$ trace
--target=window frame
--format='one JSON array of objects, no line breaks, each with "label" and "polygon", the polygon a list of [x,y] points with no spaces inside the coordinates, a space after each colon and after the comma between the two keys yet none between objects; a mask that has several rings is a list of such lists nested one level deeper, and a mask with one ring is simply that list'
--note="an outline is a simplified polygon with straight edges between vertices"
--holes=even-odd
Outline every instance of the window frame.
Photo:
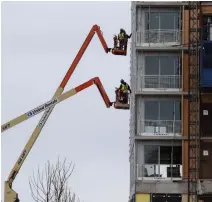
[{"label": "window frame", "polygon": [[[161,58],[172,57],[174,58],[175,56],[175,60],[173,60],[174,66],[173,65],[174,71],[176,73],[169,75],[166,76],[170,76],[182,76],[182,69],[181,60],[181,56],[177,54],[166,54],[168,55],[162,54],[153,54],[155,55],[151,54],[152,55],[147,54],[149,55],[144,55],[144,75],[147,76],[145,75],[152,76],[150,75],[155,76],[165,76],[167,75],[165,74],[161,74],[161,66],[162,68],[161,62]],[[157,65],[158,70],[158,74],[149,74],[145,73],[147,72],[146,70],[148,69],[147,64],[147,58],[154,58],[158,60],[157,62],[158,66]],[[178,67],[176,64],[178,60]]]},{"label": "window frame", "polygon": [[[144,120],[149,120],[147,119],[146,118],[146,111],[147,113],[146,107],[146,103],[151,102],[157,102],[157,106],[158,110],[157,108],[158,119],[152,119],[155,120],[159,121],[163,120],[161,118],[161,102],[162,102],[165,101],[163,102],[169,101],[173,103],[174,104],[173,107],[173,112],[175,112],[174,114],[175,114],[173,118],[174,119],[168,120],[165,121],[181,121],[182,119],[182,114],[181,110],[182,106],[181,100],[165,99],[161,100],[144,100]],[[180,116],[180,120],[176,119],[176,115],[175,109],[176,111],[176,104],[179,103],[179,110]]]},{"label": "window frame", "polygon": [[155,164],[153,163],[146,163],[145,154],[145,147],[157,147],[157,151],[158,153],[157,158],[158,162],[157,165],[169,165],[168,163],[166,164],[162,164],[161,161],[161,147],[168,147],[172,148],[172,146],[174,151],[174,148],[181,148],[181,159],[180,163],[178,163],[174,164],[173,161],[174,163],[173,157],[175,156],[173,151],[173,154],[171,156],[171,162],[170,166],[171,164],[174,165],[182,165],[182,145],[173,145],[175,146],[169,145],[144,145],[144,164],[148,165]]},{"label": "window frame", "polygon": [[[145,10],[144,13],[144,29],[145,31],[156,30],[180,30],[180,11],[178,9],[170,10],[172,11],[168,10],[160,10],[156,9],[154,10],[150,10],[152,11]],[[161,13],[171,13],[175,14],[174,19],[174,28],[170,29],[161,29]],[[157,13],[158,15],[159,20],[158,18],[159,23],[158,21],[158,27],[160,28],[156,29],[152,29],[150,28],[151,26],[150,27],[151,23],[151,19],[150,21],[151,17],[150,18],[151,14],[152,13]],[[178,19],[178,23],[176,22]],[[178,14],[178,18],[177,16]],[[176,26],[177,24],[177,28]]]}]

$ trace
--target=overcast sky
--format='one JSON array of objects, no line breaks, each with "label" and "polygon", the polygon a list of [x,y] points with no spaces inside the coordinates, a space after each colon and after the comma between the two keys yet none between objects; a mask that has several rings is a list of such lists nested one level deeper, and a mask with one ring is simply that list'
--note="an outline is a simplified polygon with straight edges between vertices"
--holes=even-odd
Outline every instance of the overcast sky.
[{"label": "overcast sky", "polygon": [[[2,2],[2,119],[2,124],[51,99],[87,35],[94,23],[100,26],[108,46],[112,46],[113,42],[112,38],[114,34],[118,33],[120,28],[124,28],[130,34],[130,2]],[[55,162],[58,155],[70,161],[74,161],[76,166],[69,183],[79,197],[85,202],[115,202],[119,201],[127,202],[129,194],[129,111],[116,110],[113,108],[107,109],[97,89],[93,86],[56,106],[21,169],[13,184],[14,190],[18,192],[21,202],[32,201],[29,188],[28,179],[33,174],[33,169],[37,169],[38,165],[42,168],[47,160]],[[96,76],[100,78],[111,100],[115,99],[114,90],[122,78],[129,82],[130,66],[130,56],[115,56],[111,54],[105,54],[98,38],[95,36],[66,87],[64,92]],[[42,115],[40,114],[35,117],[7,131],[2,134],[2,172],[1,185],[3,194],[4,182]]]}]

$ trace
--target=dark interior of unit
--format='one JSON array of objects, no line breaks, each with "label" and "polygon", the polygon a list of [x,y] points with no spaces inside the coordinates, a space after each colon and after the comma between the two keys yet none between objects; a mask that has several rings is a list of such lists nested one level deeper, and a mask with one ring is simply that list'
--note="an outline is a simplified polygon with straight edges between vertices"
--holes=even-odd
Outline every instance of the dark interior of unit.
[{"label": "dark interior of unit", "polygon": [[212,28],[212,15],[203,15],[202,24],[203,22],[202,27],[203,25],[202,39],[205,40],[212,40],[210,37],[212,34],[212,33],[210,33],[212,29],[211,26]]},{"label": "dark interior of unit", "polygon": [[205,141],[201,140],[200,145],[201,150],[200,157],[200,171],[199,176],[200,174],[200,179],[211,179],[212,173],[211,174],[212,161],[211,157],[212,151],[212,141],[206,140],[208,141]]},{"label": "dark interior of unit", "polygon": [[152,194],[152,202],[181,202],[182,198],[181,194]]},{"label": "dark interior of unit", "polygon": [[212,68],[212,42],[207,42],[203,44],[203,68]]},{"label": "dark interior of unit", "polygon": [[204,195],[199,197],[201,198],[200,199],[204,201],[205,202],[212,202],[212,195]]},{"label": "dark interior of unit", "polygon": [[200,114],[201,120],[201,136],[208,137],[212,137],[212,125],[211,127],[212,121],[212,104],[210,103],[202,103],[201,106],[201,116]]}]

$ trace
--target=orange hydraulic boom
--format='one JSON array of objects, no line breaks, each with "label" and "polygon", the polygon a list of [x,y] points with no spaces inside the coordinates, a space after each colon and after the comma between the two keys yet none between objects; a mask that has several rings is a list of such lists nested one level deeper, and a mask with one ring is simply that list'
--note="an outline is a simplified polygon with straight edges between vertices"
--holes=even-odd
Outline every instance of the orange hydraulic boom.
[{"label": "orange hydraulic boom", "polygon": [[110,102],[109,98],[106,92],[105,91],[103,86],[99,78],[97,77],[93,78],[88,81],[64,93],[60,96],[51,100],[50,100],[39,106],[17,117],[6,123],[1,126],[1,132],[5,132],[6,130],[10,129],[15,126],[31,118],[52,106],[57,104],[75,95],[81,91],[89,87],[94,84],[96,85],[104,101],[107,108],[111,107],[113,104],[114,103]]},{"label": "orange hydraulic boom", "polygon": [[[33,146],[40,133],[52,111],[53,110],[55,105],[51,105],[50,107],[46,109],[44,113],[32,134],[20,155],[6,182],[5,181],[5,186],[4,201],[7,202],[19,202],[18,195],[13,189],[12,191],[12,184],[21,167],[23,163]],[[76,56],[71,65],[65,76],[57,89],[52,99],[58,98],[62,94],[67,83],[72,75],[78,64],[83,55],[92,39],[95,33],[97,34],[104,49],[106,53],[110,52],[110,51],[115,55],[126,55],[126,50],[119,50],[108,48],[99,26],[95,25],[94,25],[90,31]]]}]

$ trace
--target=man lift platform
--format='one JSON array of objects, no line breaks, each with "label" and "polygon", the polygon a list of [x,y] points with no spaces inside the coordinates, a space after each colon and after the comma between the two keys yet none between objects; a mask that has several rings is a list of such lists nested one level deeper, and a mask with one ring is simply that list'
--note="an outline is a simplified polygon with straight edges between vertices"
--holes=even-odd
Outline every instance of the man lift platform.
[{"label": "man lift platform", "polygon": [[116,96],[116,101],[114,103],[114,108],[119,109],[128,110],[130,107],[130,98],[129,93],[126,93],[125,96],[121,96],[121,90],[117,88],[116,87],[116,92],[115,90]]},{"label": "man lift platform", "polygon": [[132,37],[130,36],[133,34],[128,35],[125,30],[121,28],[119,33],[117,37],[117,35],[114,35],[113,41],[114,39],[114,48],[109,48],[108,50],[112,52],[115,55],[125,55],[126,57],[127,53],[128,39]]}]

